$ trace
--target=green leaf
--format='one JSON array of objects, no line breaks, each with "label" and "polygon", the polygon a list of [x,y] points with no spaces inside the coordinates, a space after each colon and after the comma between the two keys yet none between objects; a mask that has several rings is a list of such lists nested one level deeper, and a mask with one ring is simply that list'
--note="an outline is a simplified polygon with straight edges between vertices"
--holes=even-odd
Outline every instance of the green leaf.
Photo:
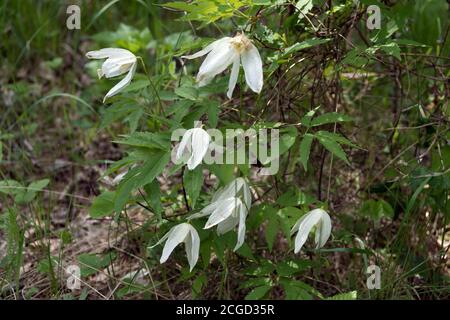
[{"label": "green leaf", "polygon": [[30,183],[29,187],[28,185],[28,190],[31,191],[37,192],[41,191],[49,184],[50,180],[48,179],[44,179],[40,180]]},{"label": "green leaf", "polygon": [[185,169],[183,177],[185,189],[187,194],[191,200],[191,204],[192,208],[195,208],[196,202],[199,196],[203,182],[204,178],[202,170],[202,166],[198,166],[193,170],[189,170]]},{"label": "green leaf", "polygon": [[92,254],[82,254],[77,257],[78,261],[80,265],[80,272],[81,276],[89,276],[94,274],[110,265],[113,260],[114,260],[116,256],[114,252],[110,253],[104,255],[103,257],[98,255]]},{"label": "green leaf", "polygon": [[198,97],[198,90],[194,87],[179,87],[175,89],[175,93],[179,96],[186,99],[195,101]]},{"label": "green leaf", "polygon": [[311,125],[312,126],[317,126],[325,124],[333,123],[338,122],[352,121],[353,119],[349,116],[335,112],[331,112],[333,113],[327,113],[319,116],[312,120]]},{"label": "green leaf", "polygon": [[322,38],[312,38],[314,39],[309,39],[293,45],[285,49],[282,56],[283,58],[292,53],[306,49],[326,43],[330,41],[332,39]]},{"label": "green leaf", "polygon": [[200,255],[202,259],[204,269],[208,268],[210,264],[211,254],[211,240],[207,239],[209,240],[201,241],[200,248]]},{"label": "green leaf", "polygon": [[306,172],[307,170],[307,165],[309,158],[311,146],[314,137],[312,134],[306,133],[303,138],[300,144],[300,161],[304,168]]},{"label": "green leaf", "polygon": [[196,297],[200,294],[202,289],[207,282],[207,278],[205,274],[201,274],[201,275],[197,277],[194,281],[192,285],[192,289],[194,297]]},{"label": "green leaf", "polygon": [[245,243],[243,243],[243,245],[235,252],[238,254],[250,260],[256,260],[254,256],[250,247]]},{"label": "green leaf", "polygon": [[135,132],[131,134],[126,136],[125,136],[123,140],[113,141],[120,144],[122,144],[137,147],[142,147],[155,149],[168,150],[170,147],[170,139],[169,135],[150,132]]},{"label": "green leaf", "polygon": [[273,285],[273,282],[271,278],[269,277],[264,277],[262,278],[251,278],[247,280],[238,287],[240,288],[244,288],[257,287],[266,285],[271,286]]},{"label": "green leaf", "polygon": [[106,191],[95,198],[90,208],[89,209],[89,213],[92,218],[101,218],[110,214],[114,211],[114,201],[115,193],[116,192]]},{"label": "green leaf", "polygon": [[361,209],[361,213],[365,216],[369,217],[374,221],[379,221],[382,217],[386,217],[393,218],[394,214],[394,211],[390,204],[385,201],[381,199],[379,200],[370,199],[366,201],[362,205]]},{"label": "green leaf", "polygon": [[356,148],[361,148],[342,136],[336,133],[324,131],[319,131],[314,135],[319,136],[321,136],[335,141],[341,144],[347,145]]},{"label": "green leaf", "polygon": [[356,300],[357,298],[357,291],[351,291],[349,292],[337,294],[333,296],[326,299],[327,300]]},{"label": "green leaf", "polygon": [[313,7],[313,1],[311,0],[300,0],[296,3],[295,7],[300,11],[299,18],[299,20],[303,19],[306,14],[308,14]]},{"label": "green leaf", "polygon": [[399,60],[401,60],[401,55],[400,57],[401,51],[401,50],[397,43],[393,42],[390,42],[390,43],[383,45],[380,46],[380,49],[386,53],[386,54],[391,55],[398,59]]},{"label": "green leaf", "polygon": [[284,207],[293,207],[301,205],[308,205],[314,202],[314,198],[307,194],[303,192],[298,188],[297,187],[293,187],[279,197],[276,201],[277,204]]},{"label": "green leaf", "polygon": [[49,184],[50,180],[48,179],[43,179],[38,181],[37,181],[30,183],[30,184],[27,188],[26,192],[20,193],[16,195],[15,200],[16,202],[21,203],[28,203],[32,201],[35,197],[37,193],[41,191]]},{"label": "green leaf", "polygon": [[268,260],[266,260],[245,270],[245,274],[253,276],[267,276],[272,274],[275,269],[275,266]]},{"label": "green leaf", "polygon": [[278,218],[274,209],[272,213],[272,214],[268,215],[268,221],[265,232],[265,236],[268,246],[270,252],[272,251],[273,245],[277,235],[279,228]]},{"label": "green leaf", "polygon": [[345,153],[341,146],[334,140],[328,138],[323,136],[317,136],[316,134],[316,137],[319,141],[326,149],[339,158],[349,164],[349,162]]},{"label": "green leaf", "polygon": [[148,196],[149,196],[148,200],[151,207],[154,211],[160,222],[162,218],[161,214],[163,210],[161,202],[161,194],[160,185],[157,179],[154,179],[152,182],[144,186],[144,189]]},{"label": "green leaf", "polygon": [[216,102],[217,101],[213,101],[209,103],[207,114],[208,114],[208,122],[211,128],[215,128],[217,125],[218,121],[218,117],[220,110],[220,103]]},{"label": "green leaf", "polygon": [[309,261],[303,260],[298,260],[294,261],[282,261],[278,263],[276,270],[278,275],[284,277],[290,277],[303,271],[311,267],[312,265],[313,264]]},{"label": "green leaf", "polygon": [[1,193],[13,195],[24,192],[24,187],[18,182],[14,180],[3,180],[1,181],[0,182],[0,191]]},{"label": "green leaf", "polygon": [[266,285],[263,286],[257,287],[252,290],[246,295],[245,300],[257,300],[261,299],[268,293],[272,286]]},{"label": "green leaf", "polygon": [[227,184],[232,181],[235,177],[234,176],[234,172],[235,166],[230,164],[220,164],[222,165],[216,164],[211,164],[213,165],[209,165],[209,169],[213,172],[212,173],[218,177],[222,186]]},{"label": "green leaf", "polygon": [[283,154],[291,148],[295,142],[296,138],[298,134],[298,129],[297,131],[296,127],[291,126],[293,127],[288,127],[281,130],[280,131],[280,140],[279,151],[279,155]]},{"label": "green leaf", "polygon": [[114,202],[114,210],[118,213],[120,212],[127,202],[131,195],[132,190],[143,186],[152,182],[158,175],[162,173],[165,167],[169,162],[171,153],[170,151],[166,152],[161,151],[150,155],[142,167],[133,168],[128,172],[120,183],[116,192],[116,196]]},{"label": "green leaf", "polygon": [[290,279],[292,278],[284,278],[280,280],[280,284],[282,285],[285,290],[287,300],[298,300],[296,299],[305,300],[309,300],[315,297],[323,298],[322,297],[321,293],[311,286],[301,281],[295,280]]},{"label": "green leaf", "polygon": [[279,217],[279,223],[284,235],[287,239],[289,243],[291,242],[290,233],[291,228],[295,223],[304,213],[305,212],[299,209],[300,208],[292,207],[287,207],[279,210],[278,210],[277,214]]}]

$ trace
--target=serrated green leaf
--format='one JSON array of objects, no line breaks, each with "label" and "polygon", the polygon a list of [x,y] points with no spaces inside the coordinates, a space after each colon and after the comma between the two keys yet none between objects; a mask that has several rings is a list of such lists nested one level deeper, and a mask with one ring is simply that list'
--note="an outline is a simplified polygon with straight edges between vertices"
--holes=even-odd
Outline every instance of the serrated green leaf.
[{"label": "serrated green leaf", "polygon": [[336,133],[325,131],[319,131],[314,135],[317,136],[321,136],[335,141],[341,144],[347,145],[356,148],[361,148],[342,136]]},{"label": "serrated green leaf", "polygon": [[138,167],[131,169],[120,183],[116,192],[114,203],[114,210],[118,213],[120,212],[127,202],[131,195],[132,190],[143,186],[152,182],[158,175],[162,173],[165,167],[169,163],[170,157],[170,152],[164,152],[162,151],[150,156],[149,157],[142,167]]},{"label": "serrated green leaf", "polygon": [[348,164],[349,164],[349,162],[345,153],[340,144],[336,142],[336,141],[324,136],[316,135],[316,137],[323,146],[329,151],[340,159],[344,161]]},{"label": "serrated green leaf", "polygon": [[125,138],[114,142],[121,144],[137,147],[153,148],[155,149],[168,150],[170,147],[170,137],[166,134],[161,134],[150,132],[135,132],[131,134],[124,137]]}]

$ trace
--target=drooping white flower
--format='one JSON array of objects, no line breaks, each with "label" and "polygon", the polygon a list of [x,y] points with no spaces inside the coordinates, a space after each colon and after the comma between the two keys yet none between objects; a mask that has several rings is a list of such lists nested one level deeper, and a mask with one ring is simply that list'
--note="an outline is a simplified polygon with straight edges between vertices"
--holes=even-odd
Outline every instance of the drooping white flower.
[{"label": "drooping white flower", "polygon": [[191,170],[195,169],[201,162],[207,152],[210,141],[210,136],[204,129],[200,128],[193,128],[186,131],[182,138],[177,150],[176,155],[175,162],[186,161],[188,169]]},{"label": "drooping white flower", "polygon": [[251,206],[251,194],[250,189],[245,179],[241,177],[235,179],[229,183],[223,188],[217,190],[213,197],[212,202],[219,200],[224,199],[231,197],[237,197],[243,199],[246,207],[249,210]]},{"label": "drooping white flower", "polygon": [[303,216],[299,219],[293,227],[291,231],[291,235],[297,233],[295,240],[295,247],[294,252],[297,253],[300,251],[306,241],[309,234],[314,227],[316,227],[315,234],[315,238],[316,248],[320,248],[324,246],[329,237],[331,233],[331,220],[327,212],[321,209],[314,209]]},{"label": "drooping white flower", "polygon": [[153,247],[165,241],[166,241],[160,260],[161,264],[167,261],[168,258],[177,245],[184,241],[187,258],[190,266],[190,271],[192,271],[198,260],[199,255],[200,243],[200,239],[198,234],[195,228],[191,224],[187,223],[182,223],[175,226],[160,239]]},{"label": "drooping white flower", "polygon": [[118,76],[128,72],[126,76],[109,91],[104,97],[103,102],[109,97],[113,96],[123,89],[125,87],[129,85],[135,73],[137,64],[137,59],[135,55],[126,49],[116,48],[104,48],[97,51],[91,51],[86,53],[87,58],[92,59],[106,59],[101,68],[97,70],[99,78],[105,77],[110,78]]},{"label": "drooping white flower", "polygon": [[245,223],[247,215],[251,205],[251,195],[250,190],[246,182],[243,178],[237,178],[222,189],[218,190],[213,197],[212,203],[197,213],[190,216],[189,219],[193,219],[202,217],[209,216],[204,228],[208,229],[217,225],[217,231],[218,235],[224,234],[238,226],[238,232],[237,242],[234,251],[238,250],[242,245],[244,243],[246,227]]},{"label": "drooping white flower", "polygon": [[207,84],[218,74],[222,73],[226,68],[232,64],[232,68],[230,76],[227,95],[230,100],[238,79],[240,64],[243,66],[247,85],[256,93],[260,93],[263,85],[263,78],[262,61],[257,49],[249,39],[243,34],[238,33],[235,37],[225,37],[212,43],[202,50],[192,55],[184,56],[181,58],[192,59],[208,54],[201,66],[197,75],[197,81],[200,87]]}]

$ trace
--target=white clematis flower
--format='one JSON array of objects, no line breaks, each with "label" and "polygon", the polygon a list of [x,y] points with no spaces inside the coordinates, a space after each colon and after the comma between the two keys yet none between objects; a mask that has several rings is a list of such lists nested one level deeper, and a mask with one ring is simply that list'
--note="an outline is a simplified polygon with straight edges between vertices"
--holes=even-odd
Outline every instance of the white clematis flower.
[{"label": "white clematis flower", "polygon": [[168,258],[177,245],[184,241],[188,261],[190,266],[190,270],[191,272],[198,260],[199,255],[200,241],[199,235],[194,227],[188,223],[182,223],[175,226],[158,241],[153,247],[167,240],[163,249],[162,255],[160,259],[161,264],[167,261]]},{"label": "white clematis flower", "polygon": [[99,78],[105,77],[110,78],[118,76],[128,72],[126,76],[109,91],[104,98],[103,103],[109,97],[113,96],[123,89],[125,87],[129,85],[135,73],[137,64],[137,59],[135,55],[126,49],[116,48],[106,48],[96,51],[91,51],[86,53],[87,58],[92,59],[106,59],[101,68],[97,70]]},{"label": "white clematis flower", "polygon": [[240,177],[232,181],[227,185],[223,188],[217,190],[213,197],[212,202],[219,200],[224,199],[231,197],[236,197],[240,198],[244,200],[244,204],[249,211],[251,204],[251,194],[250,189],[245,179]]},{"label": "white clematis flower", "polygon": [[306,241],[309,234],[314,227],[316,227],[315,234],[315,238],[316,248],[320,248],[323,247],[330,236],[331,232],[331,220],[327,212],[321,209],[314,209],[303,216],[298,220],[294,226],[291,231],[291,235],[297,232],[297,235],[295,239],[295,247],[294,252],[297,253],[300,251]]},{"label": "white clematis flower", "polygon": [[251,195],[250,190],[246,182],[243,178],[237,178],[226,186],[226,187],[217,191],[214,196],[211,204],[207,206],[199,212],[190,216],[189,219],[193,219],[202,217],[209,216],[204,228],[208,229],[217,225],[217,231],[218,235],[224,234],[238,226],[238,232],[237,243],[233,251],[237,250],[244,244],[246,227],[245,223],[247,215],[251,205]]},{"label": "white clematis flower", "polygon": [[207,54],[206,58],[203,62],[198,72],[197,79],[199,86],[203,86],[207,84],[218,74],[222,73],[228,66],[232,64],[232,68],[230,76],[227,94],[228,98],[231,99],[233,91],[237,83],[241,62],[244,69],[246,82],[251,89],[257,93],[261,92],[263,84],[263,78],[262,61],[257,49],[249,39],[243,34],[238,33],[235,37],[225,37],[212,43],[202,50],[192,55],[182,56],[182,58],[191,59],[197,58]]},{"label": "white clematis flower", "polygon": [[180,161],[186,161],[188,169],[191,170],[195,169],[201,162],[205,155],[208,149],[210,141],[210,136],[206,131],[201,128],[193,128],[186,131],[182,138],[177,150],[176,155],[175,162],[177,163]]}]

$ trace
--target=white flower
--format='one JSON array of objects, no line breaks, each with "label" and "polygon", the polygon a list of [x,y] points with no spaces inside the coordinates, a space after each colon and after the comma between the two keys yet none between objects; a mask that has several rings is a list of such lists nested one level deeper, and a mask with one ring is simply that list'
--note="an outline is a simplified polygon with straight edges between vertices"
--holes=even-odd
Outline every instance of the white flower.
[{"label": "white flower", "polygon": [[105,48],[97,51],[91,51],[86,53],[87,58],[92,59],[106,59],[101,68],[97,70],[99,78],[103,77],[110,78],[118,76],[128,72],[128,74],[107,93],[103,100],[103,103],[109,97],[113,96],[123,89],[125,87],[130,84],[136,70],[137,60],[136,56],[128,50],[119,48]]},{"label": "white flower", "polygon": [[188,261],[190,266],[190,270],[191,272],[198,260],[199,255],[200,241],[199,235],[194,227],[188,223],[182,223],[175,226],[158,241],[153,247],[161,243],[167,239],[160,260],[161,264],[167,261],[168,258],[176,246],[182,242],[184,242]]},{"label": "white flower", "polygon": [[207,152],[210,140],[210,136],[206,131],[201,128],[193,128],[186,131],[182,138],[177,150],[176,155],[175,162],[177,163],[184,160],[187,164],[188,169],[191,170],[195,169],[201,162]]},{"label": "white flower", "polygon": [[202,217],[209,216],[204,228],[207,229],[217,225],[217,232],[219,236],[233,230],[238,224],[238,234],[237,243],[234,249],[234,251],[238,250],[244,242],[246,227],[245,223],[247,215],[251,205],[251,197],[250,190],[246,182],[243,178],[237,178],[226,186],[226,187],[217,191],[214,196],[211,204],[207,206],[199,212],[190,216],[189,219],[193,219]]},{"label": "white flower", "polygon": [[202,50],[192,55],[184,56],[181,58],[192,59],[208,54],[206,58],[203,62],[198,72],[197,79],[199,86],[203,86],[210,82],[216,75],[224,71],[229,65],[233,64],[230,76],[227,95],[230,100],[237,81],[241,62],[244,69],[246,82],[251,89],[257,93],[261,92],[263,84],[263,78],[262,61],[257,49],[249,39],[243,34],[238,33],[235,37],[225,37],[212,43]]},{"label": "white flower", "polygon": [[320,248],[324,246],[329,237],[331,233],[331,220],[327,212],[321,209],[314,209],[303,216],[298,220],[294,226],[291,231],[291,235],[297,232],[297,235],[295,239],[295,247],[294,252],[297,253],[300,251],[306,241],[309,234],[314,227],[316,227],[315,234],[315,238],[316,248]]},{"label": "white flower", "polygon": [[224,199],[231,197],[239,197],[244,200],[244,204],[249,211],[251,204],[251,194],[250,189],[245,179],[240,177],[234,180],[228,184],[223,188],[217,190],[213,197],[212,202],[219,200]]}]

